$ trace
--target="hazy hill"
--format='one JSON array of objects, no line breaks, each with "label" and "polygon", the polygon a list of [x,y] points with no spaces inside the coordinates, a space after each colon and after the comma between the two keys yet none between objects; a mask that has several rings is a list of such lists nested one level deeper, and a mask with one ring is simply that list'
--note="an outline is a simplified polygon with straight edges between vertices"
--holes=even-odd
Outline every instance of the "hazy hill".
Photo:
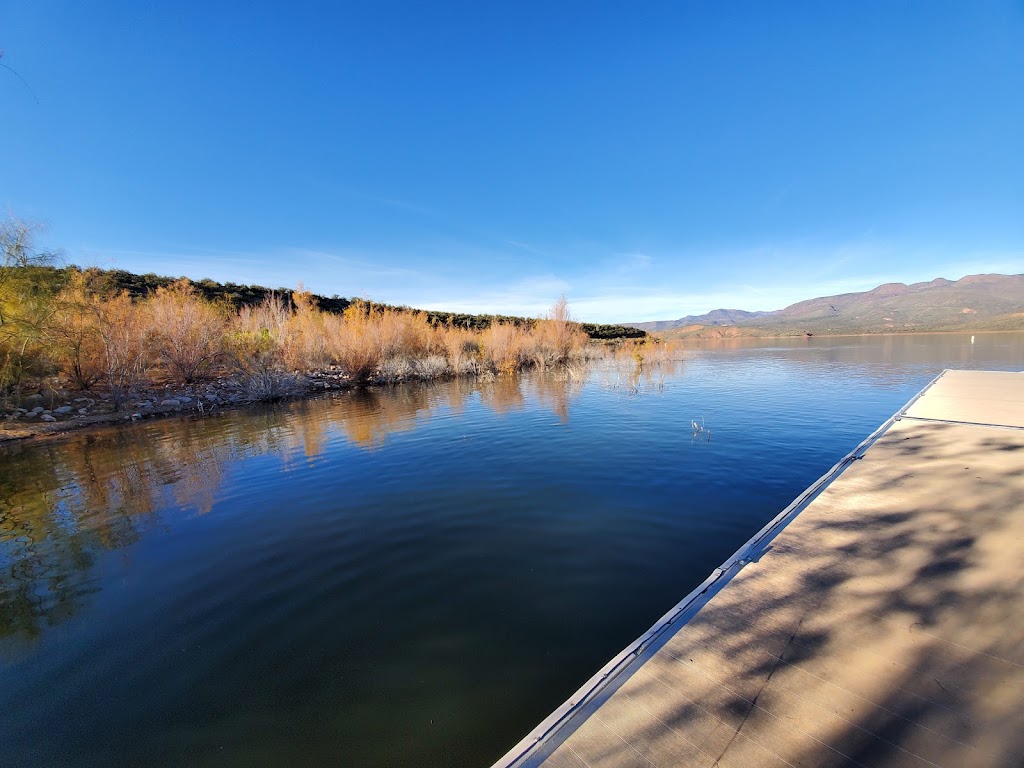
[{"label": "hazy hill", "polygon": [[884,284],[870,291],[809,299],[773,312],[746,312],[739,310],[715,310],[705,315],[681,317],[677,320],[630,324],[636,327],[672,336],[715,336],[872,333],[955,330],[1024,329],[1024,275],[983,274],[968,276],[956,281],[938,278],[929,282],[910,284],[894,283]]},{"label": "hazy hill", "polygon": [[756,311],[752,312],[734,309],[716,309],[704,315],[695,316],[691,315],[675,320],[628,324],[649,331],[660,331],[693,325],[712,326],[734,325],[738,323],[752,319],[774,314],[773,312]]}]

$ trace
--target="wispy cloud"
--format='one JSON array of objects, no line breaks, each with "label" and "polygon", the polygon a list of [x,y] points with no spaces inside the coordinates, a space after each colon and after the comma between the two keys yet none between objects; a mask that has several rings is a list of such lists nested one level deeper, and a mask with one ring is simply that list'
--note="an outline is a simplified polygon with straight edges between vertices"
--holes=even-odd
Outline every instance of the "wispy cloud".
[{"label": "wispy cloud", "polygon": [[651,270],[656,258],[646,253],[626,253],[613,259],[609,272],[618,277],[648,280],[651,278]]},{"label": "wispy cloud", "polygon": [[545,314],[559,295],[571,293],[572,282],[553,275],[539,275],[510,283],[500,289],[486,288],[472,288],[461,296],[440,293],[416,305],[426,309],[447,310],[461,312],[522,315],[536,317]]},{"label": "wispy cloud", "polygon": [[[294,246],[251,252],[184,247],[164,252],[84,248],[70,255],[75,262],[130,270],[292,288],[300,281],[318,293],[365,297],[384,302],[438,310],[542,316],[560,294],[567,294],[575,317],[588,322],[621,322],[671,319],[721,308],[775,310],[812,297],[868,290],[886,282],[920,282],[940,276],[952,279],[979,272],[1024,272],[1024,251],[1008,250],[954,254],[907,249],[866,237],[827,246],[798,241],[727,250],[610,251],[590,244],[572,249],[508,242],[504,248],[457,242],[435,242],[412,251],[372,251],[352,248],[322,249]],[[544,252],[559,253],[559,258],[537,258]]]},{"label": "wispy cloud", "polygon": [[514,248],[525,252],[535,256],[539,256],[543,257],[547,255],[545,252],[527,243],[516,240],[508,239],[503,241]]},{"label": "wispy cloud", "polygon": [[405,200],[391,196],[374,194],[342,186],[334,188],[336,192],[344,196],[376,204],[381,206],[414,213],[434,216],[438,215],[436,211],[418,203]]}]

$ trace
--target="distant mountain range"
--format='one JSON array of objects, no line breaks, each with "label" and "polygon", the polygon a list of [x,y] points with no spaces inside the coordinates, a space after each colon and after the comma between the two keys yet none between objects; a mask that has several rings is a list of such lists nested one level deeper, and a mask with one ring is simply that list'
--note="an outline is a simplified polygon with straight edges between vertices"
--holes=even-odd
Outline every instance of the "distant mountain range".
[{"label": "distant mountain range", "polygon": [[846,334],[970,330],[1009,330],[1024,329],[1024,274],[1012,275],[982,274],[967,276],[955,282],[942,278],[916,284],[888,283],[869,291],[810,299],[776,311],[754,312],[732,309],[717,309],[703,315],[688,315],[675,320],[633,323],[627,325],[669,336],[717,337],[816,334]]}]

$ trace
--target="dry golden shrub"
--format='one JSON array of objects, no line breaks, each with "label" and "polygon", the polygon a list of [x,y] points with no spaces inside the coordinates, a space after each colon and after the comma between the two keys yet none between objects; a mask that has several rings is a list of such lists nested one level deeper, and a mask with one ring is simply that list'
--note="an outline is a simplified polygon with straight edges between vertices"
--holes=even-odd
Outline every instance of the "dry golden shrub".
[{"label": "dry golden shrub", "polygon": [[483,332],[480,339],[484,364],[494,372],[503,374],[512,373],[522,368],[526,359],[525,352],[525,334],[519,327],[511,323],[496,322]]},{"label": "dry golden shrub", "polygon": [[225,313],[212,303],[199,296],[188,279],[182,279],[165,288],[159,287],[143,306],[151,325],[154,348],[167,376],[173,380],[189,384],[207,377],[224,348],[224,337],[227,323]]},{"label": "dry golden shrub", "polygon": [[[531,324],[496,322],[482,332],[431,323],[425,312],[377,307],[367,301],[355,301],[340,315],[321,312],[313,295],[299,286],[288,301],[272,293],[262,303],[233,312],[227,305],[206,300],[186,278],[155,291],[147,300],[135,303],[127,293],[113,296],[90,282],[99,276],[77,272],[56,299],[50,294],[35,307],[23,296],[0,292],[0,394],[18,387],[30,361],[38,359],[46,368],[38,377],[52,373],[54,365],[80,390],[104,383],[119,405],[144,381],[165,378],[189,385],[226,369],[238,376],[250,399],[272,399],[297,392],[303,374],[336,365],[355,383],[438,378],[469,373],[510,374],[530,366],[579,365],[588,348],[588,337],[570,315],[565,296],[557,300],[546,317]],[[639,360],[654,352],[634,345],[631,352]]]},{"label": "dry golden shrub", "polygon": [[350,305],[343,313],[341,327],[331,340],[331,355],[343,372],[354,381],[361,383],[367,381],[378,369],[382,361],[382,351],[376,336],[376,321],[373,317],[372,305],[359,301]]},{"label": "dry golden shrub", "polygon": [[153,357],[151,327],[145,311],[130,298],[126,291],[114,297],[106,298],[95,295],[89,297],[89,310],[94,315],[100,350],[100,362],[104,383],[109,391],[115,407],[120,407],[148,377]]},{"label": "dry golden shrub", "polygon": [[442,351],[447,360],[450,371],[457,375],[477,372],[479,365],[481,346],[479,340],[479,335],[468,330],[460,328],[445,327],[437,329],[435,346]]},{"label": "dry golden shrub", "polygon": [[269,294],[260,304],[250,307],[242,307],[239,311],[237,318],[237,325],[240,330],[250,333],[257,332],[265,332],[282,344],[287,335],[287,328],[291,313],[281,297],[276,294]]},{"label": "dry golden shrub", "polygon": [[239,312],[227,337],[227,347],[229,358],[243,388],[246,398],[250,400],[274,400],[289,396],[297,392],[300,384],[299,378],[286,370],[288,329],[292,313],[278,296],[271,294],[257,307],[243,307]]},{"label": "dry golden shrub", "polygon": [[685,348],[682,342],[678,340],[670,340],[666,341],[650,337],[645,339],[635,340],[625,340],[607,349],[617,363],[626,363],[640,371],[649,371],[653,369],[658,369],[663,373],[680,370],[685,358]]},{"label": "dry golden shrub", "polygon": [[312,293],[305,291],[300,284],[299,289],[291,294],[295,309],[285,322],[284,353],[286,365],[293,370],[308,371],[323,368],[331,362],[331,353],[325,314],[315,305]]},{"label": "dry golden shrub", "polygon": [[383,359],[400,357],[409,358],[423,357],[430,354],[433,331],[425,313],[386,309],[380,312],[370,313],[371,326]]},{"label": "dry golden shrub", "polygon": [[546,317],[535,324],[529,334],[530,346],[534,362],[541,367],[563,364],[572,359],[582,357],[589,343],[589,338],[580,325],[571,318],[567,298],[563,295],[554,303]]}]

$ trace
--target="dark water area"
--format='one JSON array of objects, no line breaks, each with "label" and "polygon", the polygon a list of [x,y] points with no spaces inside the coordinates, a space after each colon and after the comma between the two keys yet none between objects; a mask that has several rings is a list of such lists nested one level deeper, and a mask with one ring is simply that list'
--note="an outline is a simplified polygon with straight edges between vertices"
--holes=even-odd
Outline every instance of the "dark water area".
[{"label": "dark water area", "polygon": [[[1024,334],[976,334],[882,337],[693,344],[682,364],[653,370],[601,363],[580,376],[545,374],[481,381],[461,380],[342,394],[194,420],[165,420],[80,434],[55,442],[11,446],[0,455],[0,765],[121,766],[487,766],[704,578],[710,571],[944,368],[1023,369]],[[711,431],[694,436],[694,418]]]}]

